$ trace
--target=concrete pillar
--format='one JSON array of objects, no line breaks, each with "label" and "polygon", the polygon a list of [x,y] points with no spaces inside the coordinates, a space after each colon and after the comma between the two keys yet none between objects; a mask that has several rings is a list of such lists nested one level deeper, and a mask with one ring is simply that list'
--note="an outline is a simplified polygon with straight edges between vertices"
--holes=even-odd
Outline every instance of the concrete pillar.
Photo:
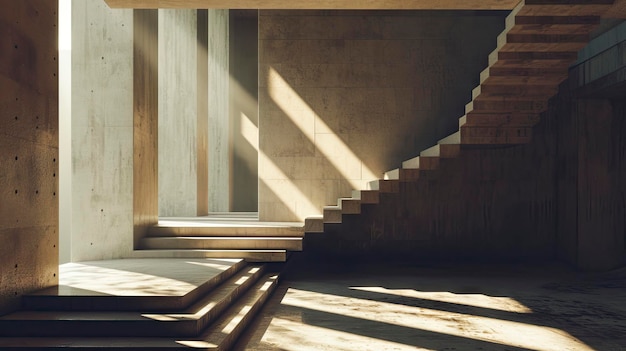
[{"label": "concrete pillar", "polygon": [[209,84],[208,93],[208,112],[209,120],[208,124],[209,134],[208,144],[209,196],[209,212],[224,212],[230,210],[229,198],[231,177],[230,164],[230,154],[231,150],[230,143],[229,111],[228,107],[229,103],[228,95],[229,91],[229,11],[210,9],[208,13],[208,80]]},{"label": "concrete pillar", "polygon": [[58,165],[59,161],[58,144],[58,54],[57,50],[58,2],[42,0],[22,1],[2,0],[0,6],[0,77],[0,150],[0,239],[0,315],[20,307],[20,295],[58,284]]},{"label": "concrete pillar", "polygon": [[133,205],[132,209],[133,223],[133,244],[135,248],[141,238],[146,235],[147,228],[158,223],[158,78],[158,10],[134,10],[133,15],[134,28],[133,35],[134,44],[132,53],[133,71],[132,75],[133,89],[133,145],[132,149],[133,161]]},{"label": "concrete pillar", "polygon": [[132,249],[133,226],[133,10],[111,10],[103,0],[72,0],[72,103],[71,107],[72,165],[72,214],[71,261],[78,261],[117,258],[127,256]]},{"label": "concrete pillar", "polygon": [[203,79],[198,76],[197,57],[197,21],[196,10],[178,10],[162,9],[158,11],[159,41],[159,72],[158,81],[159,91],[158,96],[159,116],[158,120],[159,212],[159,216],[193,216],[197,215],[198,197],[198,137],[196,129],[198,125],[198,92],[197,79]]},{"label": "concrete pillar", "polygon": [[233,211],[258,212],[258,10],[239,10],[230,12],[230,73],[231,77],[230,86],[230,116],[232,129],[233,147],[231,197],[231,206]]}]

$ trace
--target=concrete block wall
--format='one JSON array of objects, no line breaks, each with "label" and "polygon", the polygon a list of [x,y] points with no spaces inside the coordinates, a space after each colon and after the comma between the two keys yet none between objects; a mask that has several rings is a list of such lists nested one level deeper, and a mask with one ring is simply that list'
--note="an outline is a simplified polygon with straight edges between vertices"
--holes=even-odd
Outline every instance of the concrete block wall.
[{"label": "concrete block wall", "polygon": [[0,4],[0,95],[0,181],[0,241],[0,314],[19,308],[20,296],[31,291],[58,284],[58,159],[58,54],[57,50],[58,2],[38,0],[18,2],[3,0]]},{"label": "concrete block wall", "polygon": [[471,90],[478,85],[480,71],[486,67],[488,54],[495,48],[497,36],[504,27],[504,13],[495,12],[429,11],[378,12],[348,11],[261,11],[259,18],[259,211],[261,220],[300,221],[308,215],[320,214],[323,206],[335,204],[338,197],[350,195],[352,189],[364,188],[367,181],[382,177],[384,171],[395,168],[456,129],[458,120],[464,113],[464,105],[471,100]]},{"label": "concrete block wall", "polygon": [[198,181],[198,135],[197,131],[198,119],[198,79],[207,79],[198,76],[197,55],[197,10],[183,10],[161,9],[158,17],[159,53],[158,139],[158,150],[159,216],[193,216],[197,215]]},{"label": "concrete block wall", "polygon": [[72,5],[72,127],[72,196],[71,261],[78,261],[118,258],[128,256],[132,249],[133,240],[133,10],[110,9],[103,0],[73,0]]}]

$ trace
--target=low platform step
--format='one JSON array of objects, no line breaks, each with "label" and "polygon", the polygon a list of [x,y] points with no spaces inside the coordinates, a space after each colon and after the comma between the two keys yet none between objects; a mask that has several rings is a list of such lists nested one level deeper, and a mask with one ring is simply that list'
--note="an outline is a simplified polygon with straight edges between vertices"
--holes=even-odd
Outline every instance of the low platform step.
[{"label": "low platform step", "polygon": [[264,274],[264,265],[252,265],[242,270],[196,302],[188,308],[178,312],[165,313],[151,312],[135,312],[113,311],[105,312],[83,311],[19,311],[0,318],[0,337],[65,337],[69,336],[84,337],[96,337],[100,336],[119,337],[174,337],[197,336],[212,322],[235,301]]},{"label": "low platform step", "polygon": [[[196,260],[185,260],[186,265],[165,267],[161,269],[173,272],[183,271],[191,277],[197,277],[197,282],[189,280],[183,286],[189,289],[169,287],[160,289],[152,288],[146,291],[136,290],[136,284],[131,279],[143,279],[140,275],[128,277],[129,281],[109,287],[105,285],[100,288],[88,285],[62,285],[41,290],[22,297],[22,306],[23,310],[42,311],[177,311],[183,310],[244,268],[248,264],[243,260],[206,259]],[[75,263],[77,272],[82,275],[93,275],[94,279],[108,280],[115,275],[123,275],[128,273],[103,266],[87,266],[90,270],[80,269],[85,263]],[[104,271],[111,270],[105,274],[95,275],[92,270]],[[168,284],[165,280],[154,280],[152,284]]]},{"label": "low platform step", "polygon": [[91,337],[14,337],[0,338],[0,350],[60,350],[75,349],[79,350],[92,349],[123,350],[187,350],[191,349],[214,350],[229,350],[267,301],[278,285],[279,277],[278,273],[268,272],[262,276],[235,302],[216,320],[214,324],[198,335],[193,337]]},{"label": "low platform step", "polygon": [[237,249],[239,250],[256,249],[279,249],[297,251],[302,250],[302,237],[255,237],[251,238],[245,237],[146,237],[141,240],[141,245],[142,249],[199,249],[220,250]]},{"label": "low platform step", "polygon": [[205,224],[199,221],[195,222],[177,222],[172,220],[149,228],[148,232],[148,236],[157,237],[157,236],[164,237],[180,236],[189,237],[195,236],[218,237],[293,237],[302,236],[304,231],[301,223],[292,225],[273,223],[265,223],[253,222],[246,225],[234,222],[212,222],[209,224]]},{"label": "low platform step", "polygon": [[284,262],[288,259],[288,254],[287,250],[274,249],[274,250],[249,249],[233,250],[211,250],[189,249],[165,249],[161,250],[153,249],[146,249],[142,250],[134,250],[131,255],[135,258],[237,258],[242,259],[248,262]]}]

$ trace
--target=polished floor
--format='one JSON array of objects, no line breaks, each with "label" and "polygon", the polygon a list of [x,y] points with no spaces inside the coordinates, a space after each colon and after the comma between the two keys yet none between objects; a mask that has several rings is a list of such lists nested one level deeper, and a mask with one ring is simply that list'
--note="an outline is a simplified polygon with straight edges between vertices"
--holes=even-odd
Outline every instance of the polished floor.
[{"label": "polished floor", "polygon": [[284,280],[247,337],[238,344],[236,350],[451,350],[499,350],[582,351],[589,350],[614,351],[626,350],[626,269],[600,274],[581,274],[557,264],[535,266],[511,265],[503,266],[475,265],[424,267],[405,265],[382,265],[366,264],[349,266],[318,265],[316,269],[293,271]]}]

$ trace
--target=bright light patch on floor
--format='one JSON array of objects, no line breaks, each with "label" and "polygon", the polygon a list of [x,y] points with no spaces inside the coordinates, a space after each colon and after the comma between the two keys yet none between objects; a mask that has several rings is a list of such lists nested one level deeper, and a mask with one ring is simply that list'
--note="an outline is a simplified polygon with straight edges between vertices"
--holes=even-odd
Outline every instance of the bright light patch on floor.
[{"label": "bright light patch on floor", "polygon": [[[269,94],[272,100],[290,119],[315,146],[333,165],[342,176],[356,189],[360,189],[364,187],[367,182],[378,178],[342,140],[337,134],[331,133],[324,133],[324,142],[318,142],[315,131],[308,126],[304,124],[305,119],[300,116],[314,116],[316,127],[322,130],[331,130],[328,126],[286,81],[274,68],[270,67],[268,74],[268,88]],[[355,177],[354,172],[351,168],[354,164],[360,164],[360,177]]]},{"label": "bright light patch on floor", "polygon": [[506,297],[495,297],[482,294],[459,294],[448,292],[430,292],[418,291],[410,289],[389,289],[382,287],[352,287],[349,289],[399,296],[415,298],[425,300],[438,301],[476,307],[518,313],[532,313],[532,310],[512,298]]},{"label": "bright light patch on floor", "polygon": [[[508,346],[523,348],[540,351],[560,351],[564,350],[593,351],[590,347],[566,332],[558,329],[502,319],[446,311],[343,296],[300,290],[291,288],[283,299],[281,304],[337,315],[420,330],[443,334]],[[532,338],[527,337],[532,334]]]},{"label": "bright light patch on floor", "polygon": [[300,321],[293,321],[282,318],[272,318],[271,323],[267,331],[263,337],[262,342],[269,346],[267,349],[273,349],[289,351],[321,350],[348,351],[360,350],[364,351],[405,350],[414,350],[429,351],[432,349],[418,348],[400,343],[384,340],[374,338],[316,326],[308,325]]},{"label": "bright light patch on floor", "polygon": [[61,266],[63,270],[60,275],[60,285],[102,293],[121,296],[125,295],[140,296],[177,296],[182,295],[198,287],[187,282],[160,276],[124,270],[101,267],[93,265],[77,263],[69,263]]}]

